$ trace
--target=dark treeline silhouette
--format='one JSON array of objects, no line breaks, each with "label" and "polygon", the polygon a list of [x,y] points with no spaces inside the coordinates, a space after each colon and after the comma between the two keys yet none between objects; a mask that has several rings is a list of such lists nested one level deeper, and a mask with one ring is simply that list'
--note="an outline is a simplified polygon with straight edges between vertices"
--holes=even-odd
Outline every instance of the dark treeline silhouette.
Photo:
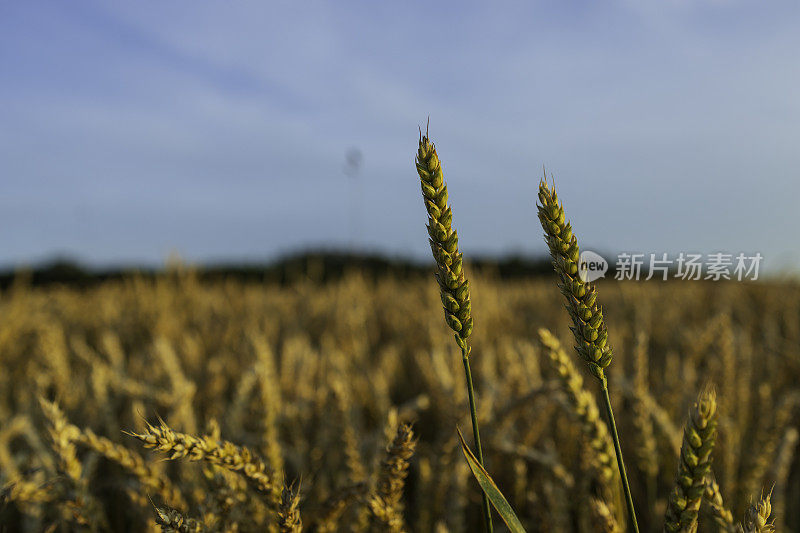
[{"label": "dark treeline silhouette", "polygon": [[[77,287],[89,287],[105,281],[136,277],[149,279],[190,269],[202,281],[233,280],[281,285],[302,281],[325,283],[337,280],[348,274],[356,272],[368,279],[388,278],[405,279],[433,275],[434,264],[402,257],[391,257],[375,253],[324,251],[306,251],[284,256],[271,262],[212,263],[203,265],[185,264],[178,261],[168,261],[166,266],[161,268],[133,267],[94,269],[68,258],[61,258],[29,268],[0,270],[0,290],[7,289],[15,283],[31,286],[63,285]],[[492,276],[504,280],[555,276],[549,256],[532,257],[517,255],[509,255],[504,257],[472,256],[466,263],[470,273]],[[613,282],[619,266],[611,262],[604,278]],[[668,281],[681,281],[673,266],[668,273]],[[647,280],[648,264],[643,264],[638,279]],[[658,272],[653,282],[662,281],[662,274]],[[609,254],[603,257],[617,257]]]},{"label": "dark treeline silhouette", "polygon": [[[57,284],[79,287],[89,287],[105,281],[123,279],[133,276],[152,278],[175,269],[192,269],[200,279],[212,281],[230,279],[277,284],[284,284],[305,280],[323,283],[339,279],[348,273],[357,272],[368,278],[392,277],[402,279],[431,275],[434,264],[380,255],[326,251],[322,252],[307,252],[286,256],[270,263],[221,263],[205,265],[175,265],[160,269],[131,267],[107,269],[94,269],[86,267],[74,260],[61,258],[35,267],[0,271],[0,289],[6,289],[16,282],[34,286],[44,286]],[[468,267],[478,273],[490,274],[505,279],[547,276],[554,275],[549,258],[530,258],[518,256],[509,256],[504,258],[482,257],[472,258]]]}]

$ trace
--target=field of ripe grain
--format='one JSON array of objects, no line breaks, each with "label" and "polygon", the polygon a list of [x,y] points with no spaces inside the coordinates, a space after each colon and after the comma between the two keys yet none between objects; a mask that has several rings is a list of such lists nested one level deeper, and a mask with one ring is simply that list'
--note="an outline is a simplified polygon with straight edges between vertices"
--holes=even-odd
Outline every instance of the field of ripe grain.
[{"label": "field of ripe grain", "polygon": [[[430,279],[368,281],[357,273],[324,285],[300,282],[284,286],[200,281],[190,272],[172,272],[153,281],[133,278],[88,289],[13,287],[0,296],[0,519],[5,531],[152,530],[212,531],[306,531],[481,531],[480,491],[459,448],[456,427],[471,436],[461,354],[442,322],[439,289]],[[684,423],[700,389],[711,383],[716,389],[718,433],[712,468],[718,486],[710,482],[700,510],[700,531],[723,531],[727,509],[736,523],[744,519],[750,500],[772,489],[772,516],[779,531],[800,530],[800,464],[796,456],[800,370],[800,287],[795,283],[601,282],[599,288],[616,357],[607,377],[641,531],[660,531],[676,476]],[[614,465],[603,415],[598,417],[596,381],[575,354],[561,295],[552,280],[504,281],[472,276],[474,330],[471,357],[486,466],[528,531],[604,531],[603,515],[624,524],[624,503],[603,477],[603,464]],[[558,341],[538,333],[545,327],[563,344],[569,366],[548,345]]]}]

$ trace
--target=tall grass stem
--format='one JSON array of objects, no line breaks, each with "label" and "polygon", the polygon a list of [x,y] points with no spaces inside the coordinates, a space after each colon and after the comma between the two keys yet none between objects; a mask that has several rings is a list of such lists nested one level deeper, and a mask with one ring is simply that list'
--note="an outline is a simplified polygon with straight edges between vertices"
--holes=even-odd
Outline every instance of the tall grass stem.
[{"label": "tall grass stem", "polygon": [[[462,357],[467,385],[472,426],[477,458],[483,467],[483,458],[480,438],[476,404],[469,360],[469,352],[466,343],[462,347]],[[481,492],[482,496],[482,506],[486,531],[489,533],[493,531],[491,512],[488,499],[485,493]]]},{"label": "tall grass stem", "polygon": [[605,377],[601,380],[604,403],[606,410],[608,421],[612,436],[619,470],[622,482],[628,514],[629,526],[629,530],[639,533],[639,531],[630,488],[624,464],[620,442],[614,417],[608,387],[607,380]]}]

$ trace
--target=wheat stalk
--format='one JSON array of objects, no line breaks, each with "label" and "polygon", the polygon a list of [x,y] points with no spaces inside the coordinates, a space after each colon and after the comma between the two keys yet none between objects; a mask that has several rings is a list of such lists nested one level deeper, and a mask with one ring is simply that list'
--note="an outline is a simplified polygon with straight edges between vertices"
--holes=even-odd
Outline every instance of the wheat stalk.
[{"label": "wheat stalk", "polygon": [[772,465],[770,477],[775,483],[773,491],[776,495],[773,505],[777,518],[776,523],[776,528],[781,530],[785,520],[785,513],[786,493],[788,481],[792,464],[800,435],[796,428],[790,427],[785,431],[782,441]]},{"label": "wheat stalk", "polygon": [[540,180],[538,198],[538,214],[550,252],[554,268],[560,279],[559,287],[567,302],[567,308],[573,323],[572,330],[576,343],[575,347],[578,353],[587,363],[591,372],[601,383],[605,408],[612,436],[617,462],[626,502],[630,527],[638,533],[638,526],[630,488],[628,481],[610,398],[605,370],[613,359],[613,352],[608,340],[608,333],[603,316],[602,309],[597,301],[597,292],[594,286],[581,278],[579,274],[579,261],[580,253],[577,241],[553,186],[551,187],[545,179]]},{"label": "wheat stalk", "polygon": [[[478,461],[483,466],[483,456],[478,423],[477,409],[470,365],[471,348],[467,341],[473,329],[469,284],[463,270],[463,255],[459,252],[457,231],[452,228],[452,211],[448,203],[448,192],[441,165],[434,144],[430,141],[427,133],[422,135],[421,130],[416,161],[416,168],[421,181],[422,193],[428,217],[428,230],[430,247],[437,266],[436,279],[440,288],[440,294],[446,322],[455,333],[455,339],[461,350],[467,386],[473,434]],[[485,494],[481,493],[484,519],[487,532],[492,532],[491,513],[488,500]]]}]

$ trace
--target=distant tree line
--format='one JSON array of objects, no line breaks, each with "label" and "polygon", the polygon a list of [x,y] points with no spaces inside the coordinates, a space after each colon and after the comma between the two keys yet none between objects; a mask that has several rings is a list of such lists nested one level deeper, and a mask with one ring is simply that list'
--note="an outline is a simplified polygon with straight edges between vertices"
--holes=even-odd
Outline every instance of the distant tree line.
[{"label": "distant tree line", "polygon": [[[122,279],[134,276],[151,278],[176,269],[192,269],[201,280],[216,280],[233,279],[243,281],[283,284],[304,280],[325,283],[339,279],[349,273],[356,272],[368,278],[392,277],[402,279],[431,275],[434,265],[404,258],[390,257],[377,254],[366,254],[342,252],[306,252],[283,257],[270,263],[224,263],[194,266],[175,266],[158,269],[129,267],[108,269],[92,269],[70,259],[59,259],[30,268],[10,269],[0,272],[0,288],[6,289],[15,282],[33,286],[43,286],[57,284],[80,287],[88,287],[105,281]],[[505,279],[546,276],[554,275],[549,258],[530,258],[518,256],[509,256],[504,258],[482,257],[472,258],[468,267],[476,273],[490,274]]]}]

